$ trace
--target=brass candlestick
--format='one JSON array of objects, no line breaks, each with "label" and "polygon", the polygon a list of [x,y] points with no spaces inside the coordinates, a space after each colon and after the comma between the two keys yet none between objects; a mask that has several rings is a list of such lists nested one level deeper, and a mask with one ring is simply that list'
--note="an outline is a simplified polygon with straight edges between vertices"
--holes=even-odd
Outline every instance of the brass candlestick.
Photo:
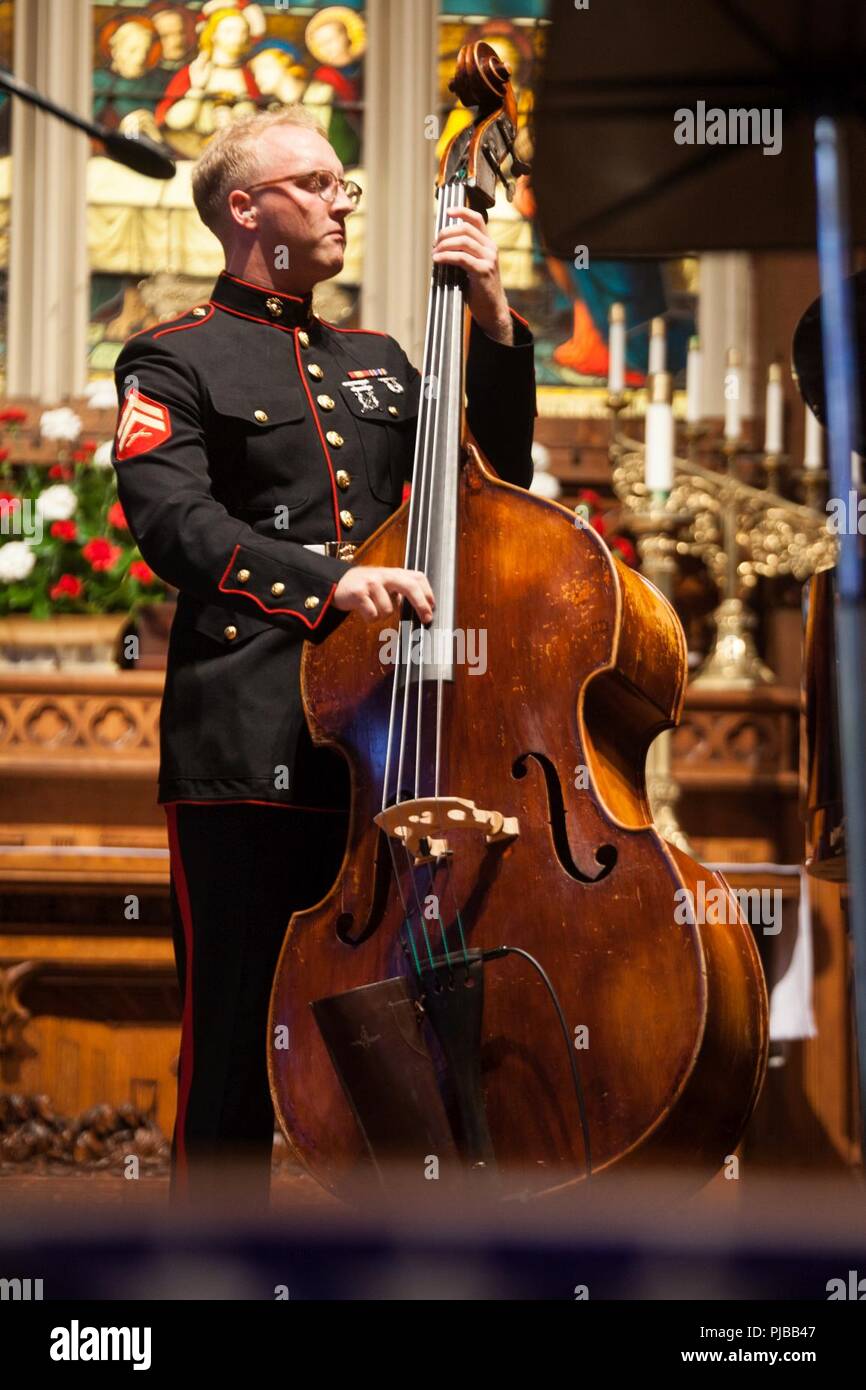
[{"label": "brass candlestick", "polygon": [[[644,493],[643,504],[632,511],[628,520],[629,527],[636,535],[643,573],[673,605],[674,588],[677,571],[678,533],[692,523],[693,515],[689,509],[671,510],[658,494]],[[672,730],[665,730],[655,738],[648,751],[646,762],[646,785],[655,827],[662,837],[694,857],[694,851],[677,818],[676,806],[681,794],[680,787],[672,773]]]},{"label": "brass candlestick", "polygon": [[726,476],[727,484],[722,494],[724,567],[723,600],[713,613],[717,631],[711,652],[693,681],[693,685],[711,689],[736,688],[751,688],[757,685],[775,683],[775,674],[759,657],[752,633],[756,625],[755,615],[745,606],[740,596],[741,585],[751,587],[756,583],[755,577],[740,571],[740,547],[737,493],[736,459],[739,452],[739,441],[726,441],[723,450],[727,465]]},{"label": "brass candlestick", "polygon": [[825,512],[825,501],[829,478],[829,472],[823,468],[813,469],[804,467],[794,475],[803,497],[804,505],[820,513]]},{"label": "brass candlestick", "polygon": [[620,437],[620,417],[632,403],[632,393],[626,389],[621,392],[608,392],[606,396],[606,406],[610,416],[609,456],[612,460]]},{"label": "brass candlestick", "polygon": [[[837,543],[820,511],[740,481],[734,473],[733,460],[740,452],[736,441],[729,441],[723,450],[729,466],[724,472],[685,459],[675,458],[673,488],[666,508],[672,512],[690,510],[693,520],[676,544],[677,553],[701,559],[724,597],[716,612],[717,634],[712,667],[707,662],[700,681],[729,687],[736,680],[750,686],[764,682],[759,665],[756,671],[749,658],[756,655],[751,632],[755,620],[742,603],[738,589],[755,587],[758,578],[791,575],[801,582],[835,562]],[[644,445],[639,441],[620,437],[612,454],[614,490],[631,513],[646,510]],[[817,478],[809,487],[820,486]]]}]

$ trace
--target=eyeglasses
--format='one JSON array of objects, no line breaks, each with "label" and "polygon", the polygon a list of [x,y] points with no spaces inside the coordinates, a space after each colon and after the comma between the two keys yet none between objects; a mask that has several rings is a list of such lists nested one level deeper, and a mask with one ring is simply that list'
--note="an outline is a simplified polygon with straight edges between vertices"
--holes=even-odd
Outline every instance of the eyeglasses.
[{"label": "eyeglasses", "polygon": [[352,205],[353,209],[357,207],[362,195],[362,188],[353,181],[338,177],[329,171],[321,170],[293,176],[290,175],[256,183],[243,190],[249,193],[260,187],[265,187],[285,182],[295,182],[308,191],[316,193],[325,203],[330,204],[335,201],[338,189],[342,190]]}]

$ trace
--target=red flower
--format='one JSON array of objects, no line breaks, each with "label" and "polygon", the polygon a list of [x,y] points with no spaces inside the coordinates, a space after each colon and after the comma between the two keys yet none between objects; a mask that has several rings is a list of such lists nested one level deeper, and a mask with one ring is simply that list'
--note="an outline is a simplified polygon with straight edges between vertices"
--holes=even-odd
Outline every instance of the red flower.
[{"label": "red flower", "polygon": [[99,572],[109,570],[116,562],[122,553],[121,547],[114,545],[103,538],[93,538],[82,549],[82,554],[93,570]]},{"label": "red flower", "polygon": [[590,525],[596,530],[599,535],[604,536],[606,533],[607,527],[604,519],[600,514],[590,518]]},{"label": "red flower", "polygon": [[72,456],[75,463],[81,463],[85,464],[89,462],[96,450],[96,444],[91,441],[83,441],[79,447],[74,451]]},{"label": "red flower", "polygon": [[11,510],[20,506],[20,498],[12,493],[2,492],[0,495],[0,508]]},{"label": "red flower", "polygon": [[112,505],[109,510],[107,516],[108,523],[113,527],[117,529],[128,529],[128,524],[120,502],[116,501]]},{"label": "red flower", "polygon": [[630,565],[635,566],[637,561],[637,557],[635,549],[631,542],[625,537],[616,537],[611,543],[611,547],[619,553],[624,561]]},{"label": "red flower", "polygon": [[600,496],[596,491],[589,489],[583,489],[578,494],[576,499],[578,503],[584,503],[592,509],[598,509],[601,505],[602,500]]},{"label": "red flower", "polygon": [[4,448],[0,448],[0,462],[4,462],[8,459],[9,455],[9,450]]},{"label": "red flower", "polygon": [[70,481],[74,475],[72,469],[65,465],[59,464],[55,464],[50,467],[48,471],[49,478],[58,479],[62,481]]},{"label": "red flower", "polygon": [[50,589],[50,596],[54,601],[63,598],[76,599],[82,596],[84,587],[83,582],[77,577],[70,574],[63,574],[55,585]]},{"label": "red flower", "polygon": [[153,583],[156,578],[155,574],[149,566],[142,560],[135,560],[130,564],[129,571],[130,576],[135,579],[140,583],[146,585]]},{"label": "red flower", "polygon": [[0,411],[0,422],[11,423],[9,424],[20,423],[27,419],[27,411],[19,407],[8,407]]},{"label": "red flower", "polygon": [[71,520],[59,520],[52,523],[50,527],[50,535],[59,540],[67,542],[72,542],[76,540],[78,535],[77,526],[75,522]]}]

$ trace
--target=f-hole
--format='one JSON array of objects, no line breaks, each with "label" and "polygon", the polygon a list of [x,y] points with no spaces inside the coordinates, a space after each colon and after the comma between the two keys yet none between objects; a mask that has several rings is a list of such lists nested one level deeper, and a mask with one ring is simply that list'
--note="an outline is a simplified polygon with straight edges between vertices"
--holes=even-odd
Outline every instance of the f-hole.
[{"label": "f-hole", "polygon": [[519,780],[527,775],[527,760],[532,757],[541,768],[545,778],[549,812],[549,820],[556,854],[564,870],[576,881],[587,884],[600,882],[610,874],[618,860],[618,852],[613,844],[603,843],[596,848],[593,854],[594,861],[601,866],[599,872],[592,874],[585,873],[575,862],[572,856],[566,829],[566,814],[561,785],[554,766],[545,755],[533,752],[522,755],[512,764],[512,775]]},{"label": "f-hole", "polygon": [[[358,935],[351,934],[355,921],[354,914],[347,912],[339,914],[335,923],[335,931],[339,940],[348,946],[356,947],[367,941],[381,924],[387,908],[390,886],[394,871],[392,852],[386,832],[380,829],[377,838],[374,866],[374,890],[370,914],[367,923]],[[387,805],[393,805],[398,800],[410,800],[410,792],[404,789],[398,797],[390,796]],[[403,852],[395,841],[393,848],[394,855]]]}]

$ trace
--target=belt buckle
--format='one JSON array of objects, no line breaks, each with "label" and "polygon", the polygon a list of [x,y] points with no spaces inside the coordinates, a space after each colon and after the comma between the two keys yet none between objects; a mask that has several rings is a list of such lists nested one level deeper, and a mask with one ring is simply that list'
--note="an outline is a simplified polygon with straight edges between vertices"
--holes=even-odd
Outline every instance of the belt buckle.
[{"label": "belt buckle", "polygon": [[352,561],[357,547],[354,543],[336,542],[332,542],[335,547],[334,553],[336,557],[347,562]]}]

